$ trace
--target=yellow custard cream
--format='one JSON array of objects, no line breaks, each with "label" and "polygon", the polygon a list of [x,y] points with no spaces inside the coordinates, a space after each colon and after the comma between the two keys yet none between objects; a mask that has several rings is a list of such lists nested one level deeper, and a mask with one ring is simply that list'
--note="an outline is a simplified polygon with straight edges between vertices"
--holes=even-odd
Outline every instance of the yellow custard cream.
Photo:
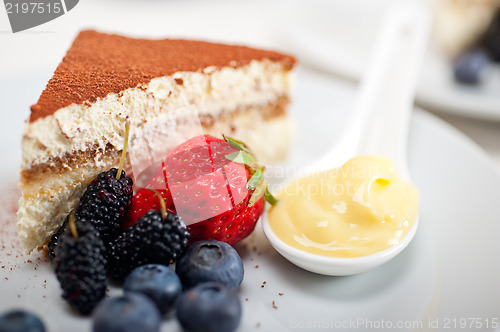
[{"label": "yellow custard cream", "polygon": [[399,243],[411,229],[417,217],[418,209],[418,191],[414,185],[402,181],[395,172],[395,167],[391,160],[382,156],[370,155],[355,157],[340,167],[294,180],[281,190],[278,196],[279,201],[268,213],[269,224],[276,235],[289,245],[307,252],[334,257],[358,257],[378,252]]}]

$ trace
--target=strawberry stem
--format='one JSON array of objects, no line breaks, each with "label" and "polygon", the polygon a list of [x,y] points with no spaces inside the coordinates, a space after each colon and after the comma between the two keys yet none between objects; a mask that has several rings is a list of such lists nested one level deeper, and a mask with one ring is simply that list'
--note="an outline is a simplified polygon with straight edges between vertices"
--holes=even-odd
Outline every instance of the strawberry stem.
[{"label": "strawberry stem", "polygon": [[266,188],[264,195],[266,201],[272,205],[275,205],[278,201],[278,199],[274,197],[267,187]]},{"label": "strawberry stem", "polygon": [[167,211],[165,202],[164,200],[158,191],[152,188],[146,188],[149,190],[153,192],[158,196],[160,205],[161,206],[161,210],[162,220],[164,220],[166,219],[166,215]]},{"label": "strawberry stem", "polygon": [[69,224],[72,235],[73,235],[74,239],[76,239],[78,238],[78,234],[75,221],[74,212],[73,210],[69,216]]},{"label": "strawberry stem", "polygon": [[119,166],[116,177],[118,180],[120,179],[122,170],[124,165],[126,155],[128,144],[129,133],[130,127],[129,123],[127,121],[125,131],[124,146],[122,152]]}]

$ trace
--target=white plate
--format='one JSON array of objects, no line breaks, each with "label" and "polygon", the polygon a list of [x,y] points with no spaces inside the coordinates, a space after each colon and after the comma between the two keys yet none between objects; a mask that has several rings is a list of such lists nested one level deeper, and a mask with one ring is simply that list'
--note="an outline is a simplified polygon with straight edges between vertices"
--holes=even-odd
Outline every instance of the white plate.
[{"label": "white plate", "polygon": [[[422,324],[424,330],[438,326],[434,331],[443,329],[458,330],[461,324],[482,324],[483,328],[465,328],[460,330],[467,331],[491,330],[485,327],[498,324],[500,303],[500,229],[499,216],[500,178],[483,153],[465,137],[424,111],[416,111],[412,117],[409,153],[412,176],[421,192],[421,224],[415,239],[403,253],[388,264],[364,274],[348,277],[329,277],[312,274],[296,267],[277,254],[264,237],[259,226],[252,236],[237,246],[245,265],[245,278],[240,290],[244,313],[240,331],[284,331],[312,327],[359,331],[382,330],[411,331]],[[2,184],[0,226],[0,313],[10,308],[21,307],[32,310],[42,316],[50,331],[90,331],[91,319],[79,317],[72,313],[60,297],[59,285],[47,260],[38,252],[26,257],[19,249],[15,231],[15,217],[12,206],[6,210],[7,201],[16,201],[10,189],[17,172],[14,167],[7,172],[11,180]],[[297,91],[292,111],[297,123],[297,137],[289,162],[281,166],[283,171],[292,172],[318,156],[337,136],[354,98],[354,88],[339,81],[309,72],[299,72]],[[12,98],[2,102],[17,112],[25,109],[30,101]],[[174,318],[164,318],[162,331],[181,331]],[[111,286],[110,294],[120,293],[120,289]],[[0,80],[0,90],[8,83]]]},{"label": "white plate", "polygon": [[[287,49],[295,53],[304,64],[325,70],[355,80],[359,79],[364,71],[385,8],[400,2],[396,0],[381,0],[377,1],[363,0],[311,0],[306,3],[302,0],[284,1],[280,4],[287,7],[287,15],[283,16],[283,27],[279,42]],[[491,70],[481,85],[467,86],[454,81],[451,63],[436,48],[431,42],[423,65],[416,98],[417,103],[430,109],[477,118],[500,121],[500,65],[490,65]],[[406,0],[410,1],[427,1],[425,0]]]},{"label": "white plate", "polygon": [[451,64],[448,59],[431,47],[427,53],[420,79],[416,99],[418,103],[427,108],[454,114],[466,116],[480,119],[500,121],[500,65],[492,64],[489,65],[488,74],[480,85],[476,86],[471,86],[459,83],[454,80]]}]

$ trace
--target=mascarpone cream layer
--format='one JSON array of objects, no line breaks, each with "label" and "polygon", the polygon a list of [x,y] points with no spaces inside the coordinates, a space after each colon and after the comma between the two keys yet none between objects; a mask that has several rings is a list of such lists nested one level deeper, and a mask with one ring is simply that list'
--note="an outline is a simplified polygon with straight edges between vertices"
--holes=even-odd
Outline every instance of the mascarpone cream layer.
[{"label": "mascarpone cream layer", "polygon": [[[281,95],[288,95],[291,86],[291,71],[280,63],[266,60],[255,61],[240,67],[226,67],[220,68],[208,67],[199,72],[178,72],[171,76],[166,76],[153,79],[147,84],[118,93],[111,93],[104,98],[98,99],[95,103],[73,104],[58,110],[54,114],[26,124],[22,142],[23,156],[21,168],[28,169],[34,165],[46,163],[52,158],[97,147],[102,150],[109,144],[118,150],[122,148],[126,119],[133,126],[139,127],[170,111],[189,105],[196,105],[199,114],[217,117],[221,112],[233,110],[241,106],[267,104]],[[99,166],[99,159],[95,164]]]}]

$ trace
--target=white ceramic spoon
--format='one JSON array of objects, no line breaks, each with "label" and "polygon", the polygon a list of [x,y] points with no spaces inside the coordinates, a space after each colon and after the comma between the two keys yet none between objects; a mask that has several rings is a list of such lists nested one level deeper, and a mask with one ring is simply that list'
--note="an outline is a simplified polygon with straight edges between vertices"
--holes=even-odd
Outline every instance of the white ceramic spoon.
[{"label": "white ceramic spoon", "polygon": [[[406,150],[409,122],[419,70],[427,43],[430,28],[430,11],[423,5],[414,4],[392,8],[387,12],[371,59],[372,63],[360,84],[359,95],[347,129],[337,145],[304,172],[302,176],[339,166],[356,155],[379,154],[387,156],[394,162],[397,172],[402,179],[410,182],[407,160]],[[418,218],[410,231],[400,243],[382,251],[366,256],[350,258],[336,258],[308,253],[290,246],[277,237],[269,225],[266,213],[262,219],[264,232],[274,248],[289,261],[300,267],[315,273],[336,276],[348,275],[360,273],[376,267],[390,260],[402,251],[412,240],[418,226]]]}]

